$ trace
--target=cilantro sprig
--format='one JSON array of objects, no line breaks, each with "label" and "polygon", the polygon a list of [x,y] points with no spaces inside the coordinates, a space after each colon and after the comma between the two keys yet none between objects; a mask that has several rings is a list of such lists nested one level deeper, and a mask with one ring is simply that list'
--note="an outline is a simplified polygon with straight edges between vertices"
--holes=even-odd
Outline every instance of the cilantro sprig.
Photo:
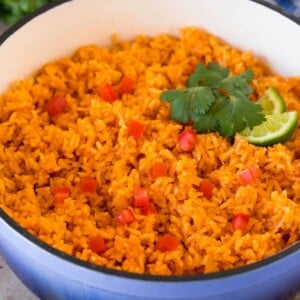
[{"label": "cilantro sprig", "polygon": [[192,122],[194,128],[198,133],[219,132],[222,136],[227,137],[233,136],[247,127],[251,129],[265,121],[265,116],[260,105],[250,101],[249,96],[252,94],[253,90],[249,83],[254,77],[252,70],[247,70],[240,74],[235,76],[230,76],[230,70],[222,67],[215,63],[210,63],[206,66],[199,62],[193,74],[190,75],[187,81],[187,88],[170,90],[162,92],[160,98],[162,102],[170,102],[171,106],[171,118],[176,121],[185,124]]},{"label": "cilantro sprig", "polygon": [[15,23],[30,13],[34,12],[37,9],[48,3],[52,2],[54,0],[0,0],[0,20],[4,22],[9,25],[11,25]]}]

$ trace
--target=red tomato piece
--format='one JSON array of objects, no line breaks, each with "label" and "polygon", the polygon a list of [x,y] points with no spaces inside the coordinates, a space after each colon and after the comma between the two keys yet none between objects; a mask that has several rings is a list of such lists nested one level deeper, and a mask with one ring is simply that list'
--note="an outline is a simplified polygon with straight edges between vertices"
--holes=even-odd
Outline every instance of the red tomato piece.
[{"label": "red tomato piece", "polygon": [[117,96],[114,90],[111,85],[106,83],[106,84],[101,85],[98,89],[98,93],[103,100],[110,103],[114,102],[117,98]]},{"label": "red tomato piece", "polygon": [[56,96],[49,100],[46,106],[46,109],[50,117],[55,117],[62,113],[67,104],[67,103],[64,97],[60,96]]},{"label": "red tomato piece", "polygon": [[81,192],[86,193],[92,193],[96,192],[97,184],[96,179],[95,179],[91,177],[83,177],[82,179],[81,177],[80,188]]},{"label": "red tomato piece", "polygon": [[100,236],[95,236],[91,238],[90,239],[88,243],[89,248],[94,252],[98,254],[100,254],[106,251],[107,249],[104,239]]},{"label": "red tomato piece", "polygon": [[197,139],[197,135],[196,134],[193,130],[189,129],[185,129],[179,134],[178,138],[178,142],[180,146],[180,147],[183,151],[188,152],[193,150]]},{"label": "red tomato piece", "polygon": [[155,214],[156,212],[156,210],[154,206],[152,206],[148,205],[150,206],[145,206],[141,208],[141,214],[146,216],[148,215]]},{"label": "red tomato piece", "polygon": [[208,199],[212,199],[211,198],[213,194],[213,191],[214,185],[210,180],[206,179],[204,179],[200,184],[200,192],[202,192],[203,196]]},{"label": "red tomato piece", "polygon": [[246,228],[249,221],[249,217],[241,213],[235,214],[232,220],[232,226],[234,230],[240,229],[240,230],[244,232]]},{"label": "red tomato piece", "polygon": [[252,177],[254,180],[259,178],[260,177],[260,173],[259,168],[258,170],[256,166],[253,166],[249,168],[250,173]]},{"label": "red tomato piece", "polygon": [[157,249],[163,252],[175,250],[179,244],[179,242],[178,238],[173,236],[169,234],[166,234],[158,238],[156,245]]},{"label": "red tomato piece", "polygon": [[127,76],[125,75],[122,79],[118,87],[118,91],[122,94],[127,94],[132,93],[133,89],[134,89],[135,81]]},{"label": "red tomato piece", "polygon": [[167,174],[168,169],[168,165],[166,163],[160,162],[155,162],[152,167],[152,178],[155,179],[159,177],[165,177]]},{"label": "red tomato piece", "polygon": [[137,121],[132,120],[129,124],[128,129],[128,134],[129,136],[133,136],[136,139],[141,139],[143,137],[145,130],[145,125]]},{"label": "red tomato piece", "polygon": [[246,185],[251,184],[257,179],[260,177],[260,173],[258,169],[254,166],[252,167],[251,167],[241,171],[239,174],[239,176],[241,184],[245,186]]},{"label": "red tomato piece", "polygon": [[129,208],[125,208],[117,214],[116,219],[119,225],[124,225],[129,224],[135,221],[135,218],[133,213]]},{"label": "red tomato piece", "polygon": [[244,169],[246,170],[242,170],[239,174],[239,176],[241,184],[245,186],[245,185],[252,184],[253,182],[253,178],[249,170],[250,169]]},{"label": "red tomato piece", "polygon": [[147,189],[145,188],[140,187],[140,188],[135,189],[134,194],[134,205],[135,207],[139,207],[148,206],[150,203],[150,198],[149,198]]},{"label": "red tomato piece", "polygon": [[64,200],[70,196],[70,188],[68,187],[58,187],[54,188],[54,200],[56,204],[60,204],[64,203]]}]

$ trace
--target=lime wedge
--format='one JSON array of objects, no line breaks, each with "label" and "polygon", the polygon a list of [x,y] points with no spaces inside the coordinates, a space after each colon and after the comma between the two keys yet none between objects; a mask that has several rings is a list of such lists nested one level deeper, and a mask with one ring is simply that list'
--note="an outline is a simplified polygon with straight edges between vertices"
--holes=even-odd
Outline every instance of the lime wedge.
[{"label": "lime wedge", "polygon": [[256,103],[262,106],[263,108],[263,112],[266,114],[273,114],[282,113],[286,111],[286,106],[285,102],[278,91],[275,88],[271,87],[266,90],[265,94],[261,97],[259,99]]},{"label": "lime wedge", "polygon": [[248,127],[241,132],[240,134],[243,138],[247,139],[249,143],[256,145],[264,146],[268,146],[272,145],[276,143],[283,143],[290,139],[295,131],[297,127],[298,123],[298,113],[294,111],[292,112],[287,112],[275,114],[270,114],[266,115],[266,120],[261,124],[250,129]]}]

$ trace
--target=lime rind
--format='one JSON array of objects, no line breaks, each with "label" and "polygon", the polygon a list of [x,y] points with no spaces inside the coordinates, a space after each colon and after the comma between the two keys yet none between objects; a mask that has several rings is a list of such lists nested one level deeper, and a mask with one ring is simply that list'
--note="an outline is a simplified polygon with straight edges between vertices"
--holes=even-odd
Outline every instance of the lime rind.
[{"label": "lime rind", "polygon": [[269,146],[273,145],[277,143],[283,143],[289,140],[292,136],[296,129],[298,125],[298,114],[296,111],[288,112],[273,114],[266,115],[266,121],[250,130],[248,127],[239,134],[249,142],[249,143],[260,146]]},{"label": "lime rind", "polygon": [[275,114],[282,113],[286,111],[286,105],[284,100],[281,96],[277,89],[273,87],[269,87],[266,91],[263,96],[258,99],[257,104],[261,105],[263,109],[263,113],[268,114]]}]

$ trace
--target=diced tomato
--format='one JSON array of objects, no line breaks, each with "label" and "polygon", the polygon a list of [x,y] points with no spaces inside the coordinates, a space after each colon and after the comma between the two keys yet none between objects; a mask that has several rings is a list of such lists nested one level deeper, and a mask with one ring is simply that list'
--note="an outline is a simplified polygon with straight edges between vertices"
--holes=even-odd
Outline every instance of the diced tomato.
[{"label": "diced tomato", "polygon": [[246,228],[249,221],[249,217],[241,213],[235,214],[232,220],[232,226],[234,230],[240,229],[241,231],[245,231]]},{"label": "diced tomato", "polygon": [[133,213],[129,208],[125,208],[117,214],[116,219],[119,225],[124,225],[129,224],[135,221],[135,218]]},{"label": "diced tomato", "polygon": [[56,204],[60,204],[64,203],[64,200],[70,196],[70,188],[68,187],[58,187],[54,188],[54,201]]},{"label": "diced tomato", "polygon": [[82,179],[81,177],[80,188],[81,192],[86,193],[92,193],[96,192],[97,184],[96,179],[95,179],[91,177],[83,177]]},{"label": "diced tomato", "polygon": [[137,121],[131,120],[128,127],[128,134],[129,136],[133,136],[136,139],[140,139],[142,138],[145,131],[145,125]]},{"label": "diced tomato", "polygon": [[156,245],[157,249],[163,252],[175,250],[179,244],[179,242],[178,238],[173,236],[169,234],[166,234],[158,238]]},{"label": "diced tomato", "polygon": [[134,205],[135,207],[139,207],[148,206],[150,203],[150,201],[147,189],[142,187],[135,189],[134,194]]},{"label": "diced tomato", "polygon": [[50,117],[55,117],[62,113],[67,104],[67,103],[64,97],[60,96],[56,96],[49,100],[46,106],[46,109]]},{"label": "diced tomato", "polygon": [[168,169],[168,165],[166,163],[160,162],[154,162],[153,166],[152,167],[152,178],[155,179],[159,177],[165,177],[167,174]]},{"label": "diced tomato", "polygon": [[204,179],[200,184],[200,192],[202,192],[203,196],[208,199],[212,199],[211,198],[213,194],[213,191],[214,185],[210,180],[206,179]]},{"label": "diced tomato", "polygon": [[185,129],[179,134],[178,138],[178,142],[182,150],[188,152],[193,150],[197,139],[197,135],[196,134],[193,130],[189,129]]},{"label": "diced tomato", "polygon": [[252,182],[254,181],[252,176],[249,170],[250,169],[244,169],[246,170],[242,170],[239,174],[240,181],[242,185],[246,185],[254,183]]},{"label": "diced tomato", "polygon": [[135,81],[127,76],[125,75],[122,79],[118,87],[119,92],[122,94],[127,94],[132,93],[135,83]]},{"label": "diced tomato", "polygon": [[94,252],[98,254],[100,254],[106,251],[107,249],[107,247],[104,240],[101,236],[95,236],[91,238],[90,239],[88,243],[89,248]]},{"label": "diced tomato", "polygon": [[241,184],[245,186],[246,185],[254,183],[254,181],[260,177],[260,173],[258,169],[254,166],[251,167],[241,171],[239,174],[239,176]]},{"label": "diced tomato", "polygon": [[100,96],[104,101],[112,103],[113,102],[117,99],[117,96],[114,90],[111,85],[106,83],[106,84],[101,85],[98,89],[98,93]]},{"label": "diced tomato", "polygon": [[259,178],[260,177],[260,173],[259,169],[256,168],[258,167],[253,166],[249,168],[250,174],[251,172],[252,177],[254,180]]},{"label": "diced tomato", "polygon": [[148,215],[155,214],[156,212],[156,210],[154,206],[152,206],[148,205],[150,206],[145,206],[141,208],[141,214],[146,216]]}]

